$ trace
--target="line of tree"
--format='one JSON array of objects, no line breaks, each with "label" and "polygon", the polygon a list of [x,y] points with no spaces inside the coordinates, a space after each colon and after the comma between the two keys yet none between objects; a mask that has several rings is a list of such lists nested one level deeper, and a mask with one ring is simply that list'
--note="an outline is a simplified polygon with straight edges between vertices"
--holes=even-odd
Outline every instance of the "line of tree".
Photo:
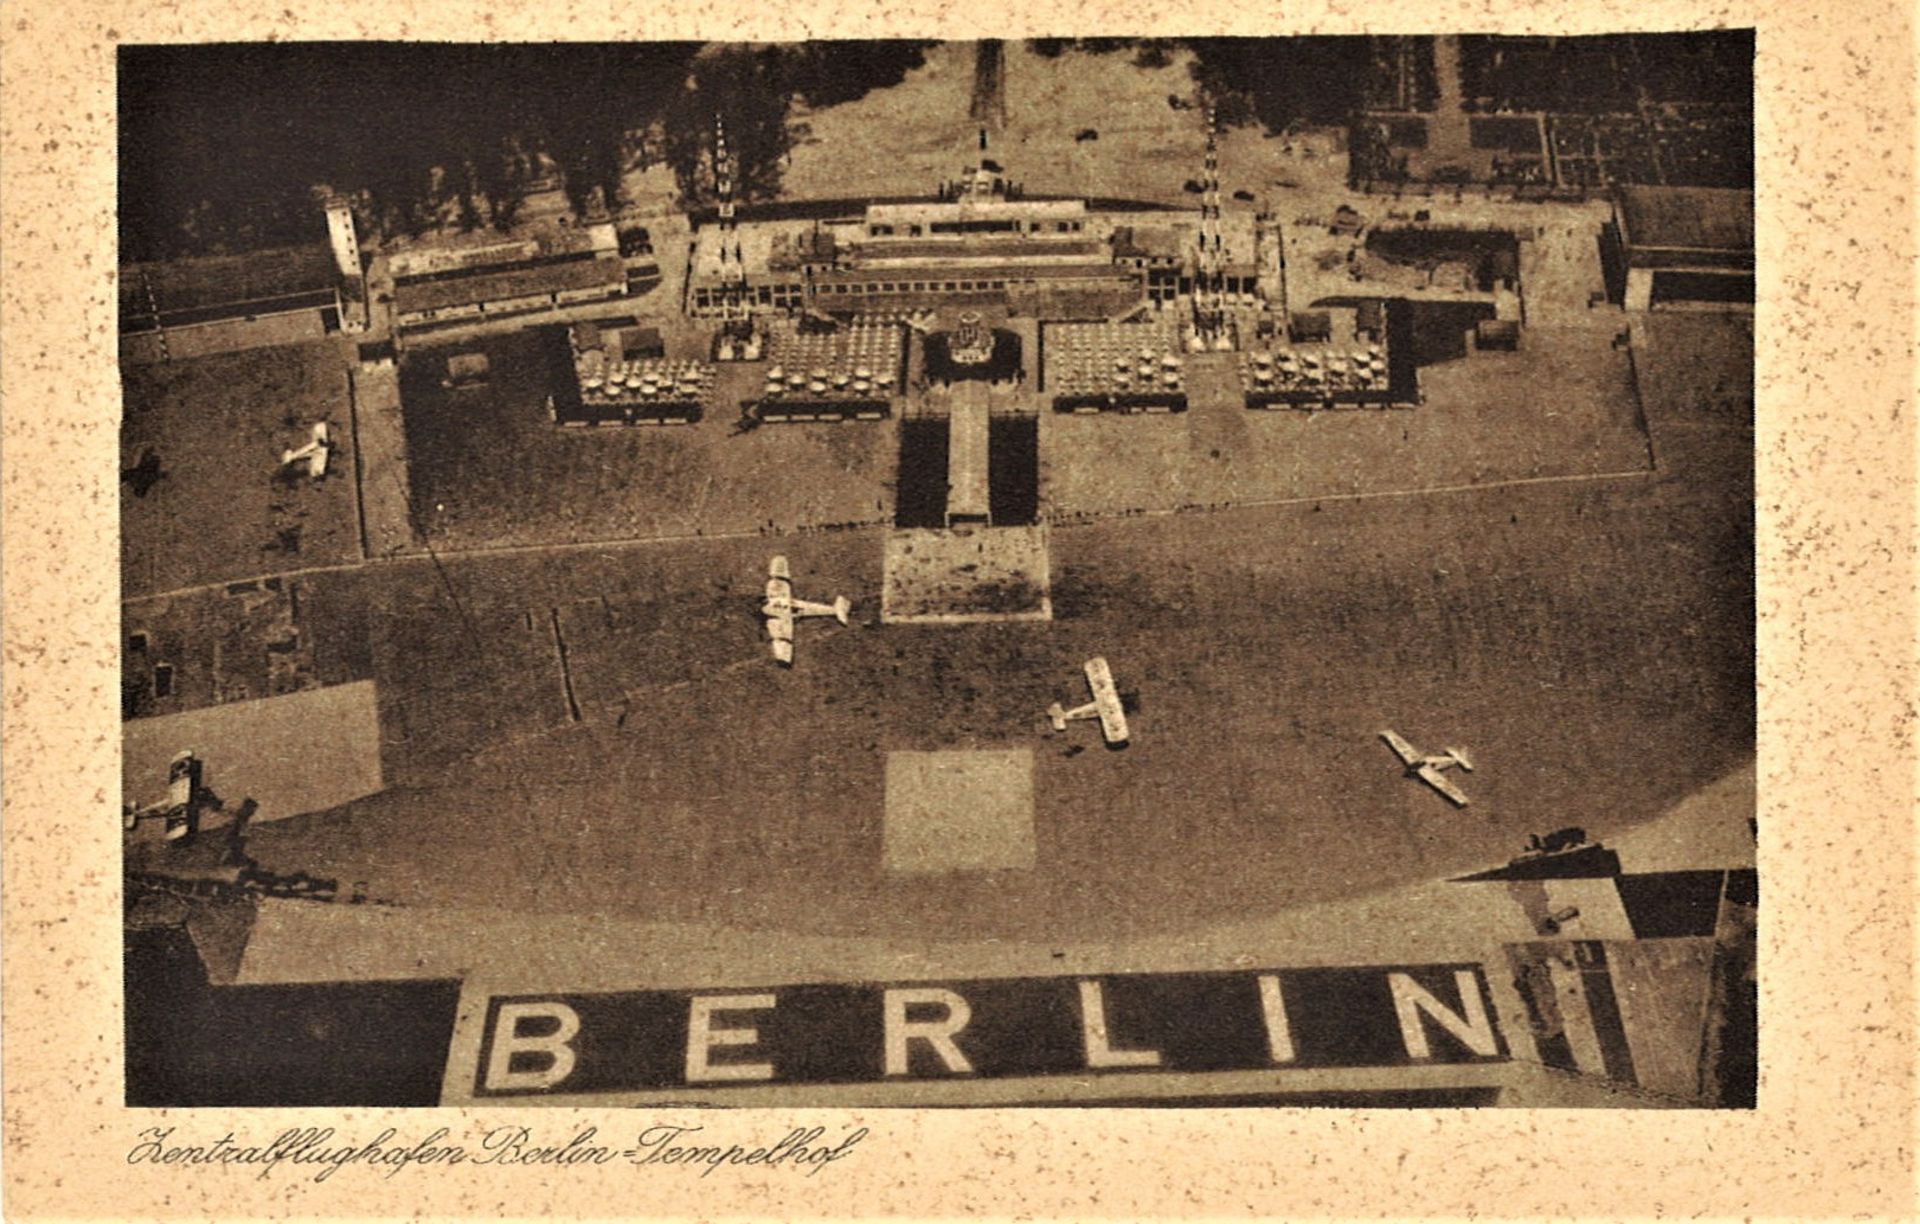
[{"label": "line of tree", "polygon": [[1152,70],[1170,65],[1177,50],[1191,54],[1190,73],[1197,88],[1216,109],[1221,123],[1228,127],[1257,123],[1276,133],[1296,123],[1322,124],[1343,123],[1358,107],[1370,57],[1369,36],[1299,36],[1279,38],[1109,38],[1029,40],[1030,49],[1045,58],[1057,58],[1071,51],[1102,56],[1128,53],[1136,66]]},{"label": "line of tree", "polygon": [[153,260],[308,242],[318,238],[318,198],[329,191],[350,197],[369,235],[417,235],[439,225],[512,227],[530,190],[557,181],[578,216],[620,206],[623,175],[665,161],[690,204],[711,200],[714,116],[725,116],[741,199],[772,197],[793,137],[790,117],[796,101],[819,109],[898,82],[924,59],[925,42],[850,41],[757,46],[656,42],[612,44],[216,44],[124,48],[120,59],[120,234],[123,260]]}]

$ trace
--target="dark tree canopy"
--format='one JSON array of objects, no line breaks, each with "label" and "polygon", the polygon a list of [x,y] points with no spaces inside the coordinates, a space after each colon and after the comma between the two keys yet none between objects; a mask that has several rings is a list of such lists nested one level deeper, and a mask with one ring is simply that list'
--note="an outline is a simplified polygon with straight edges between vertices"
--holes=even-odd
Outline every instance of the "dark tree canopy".
[{"label": "dark tree canopy", "polygon": [[1183,40],[1195,55],[1193,73],[1197,84],[1217,105],[1222,122],[1231,126],[1255,121],[1270,131],[1280,131],[1297,122],[1319,125],[1344,123],[1360,105],[1362,88],[1371,57],[1368,36],[1305,36],[1276,39],[1230,38],[1200,38]]},{"label": "dark tree canopy", "polygon": [[122,49],[120,63],[120,210],[123,259],[153,259],[310,241],[318,237],[317,188],[353,196],[365,223],[388,233],[418,233],[436,223],[444,208],[463,225],[510,225],[525,190],[550,164],[561,171],[577,210],[597,194],[612,204],[623,167],[639,148],[630,134],[648,129],[680,92],[697,43],[486,45],[477,44],[307,43],[135,47]]},{"label": "dark tree canopy", "polygon": [[[821,108],[897,83],[924,61],[926,41],[854,40],[750,47],[657,42],[610,44],[229,44],[124,48],[120,60],[120,202],[122,258],[148,260],[314,241],[321,232],[315,192],[328,189],[352,197],[364,226],[383,234],[418,234],[446,220],[465,229],[512,226],[529,186],[556,171],[576,214],[618,207],[622,173],[664,154],[690,202],[711,198],[713,117],[725,115],[743,199],[773,195],[789,145],[788,116],[795,97]],[[649,137],[665,131],[664,151]]]},{"label": "dark tree canopy", "polygon": [[1165,39],[1132,38],[1030,39],[1027,46],[1043,58],[1056,58],[1071,50],[1103,57],[1131,51],[1131,62],[1142,68],[1161,68],[1170,64],[1176,51],[1183,48],[1193,53],[1192,74],[1196,83],[1217,108],[1221,123],[1232,127],[1256,121],[1276,132],[1297,121],[1318,124],[1343,123],[1359,103],[1359,91],[1369,59],[1369,37],[1306,36],[1281,38],[1199,38]]},{"label": "dark tree canopy", "polygon": [[796,44],[787,48],[787,71],[792,92],[817,109],[857,100],[873,90],[900,84],[910,72],[924,65],[926,49],[937,44],[927,41],[892,40],[840,40]]}]

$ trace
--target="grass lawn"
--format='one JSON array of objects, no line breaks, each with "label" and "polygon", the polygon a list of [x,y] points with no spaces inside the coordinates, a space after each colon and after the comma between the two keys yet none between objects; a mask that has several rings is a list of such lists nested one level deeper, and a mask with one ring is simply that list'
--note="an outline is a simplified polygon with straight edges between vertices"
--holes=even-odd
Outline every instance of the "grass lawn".
[{"label": "grass lawn", "polygon": [[[122,576],[128,596],[307,566],[343,562],[359,557],[349,390],[345,361],[335,344],[321,343],[209,355],[170,363],[128,366],[123,371],[124,414],[121,435],[122,470],[138,469],[148,454],[163,475],[138,496],[135,481],[122,482]],[[278,474],[281,451],[304,443],[318,421],[328,422],[334,442],[329,474],[321,481]]]}]

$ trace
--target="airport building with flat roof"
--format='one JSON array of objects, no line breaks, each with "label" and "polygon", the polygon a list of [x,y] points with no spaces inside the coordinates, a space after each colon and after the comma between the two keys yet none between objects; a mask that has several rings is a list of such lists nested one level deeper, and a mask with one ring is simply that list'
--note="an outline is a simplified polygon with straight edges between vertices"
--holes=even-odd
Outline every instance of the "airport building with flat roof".
[{"label": "airport building with flat roof", "polygon": [[[969,168],[962,181],[942,185],[930,200],[851,203],[843,217],[709,222],[696,227],[687,306],[695,317],[780,309],[864,313],[921,310],[950,304],[1005,308],[1009,313],[1054,318],[1107,318],[1148,300],[1167,302],[1192,289],[1198,261],[1199,214],[1173,209],[1141,214],[1095,208],[1084,199],[1026,198],[1018,186],[985,169]],[[1254,218],[1240,213],[1222,219],[1224,289],[1251,298],[1261,287],[1261,259],[1277,265],[1277,244],[1262,241]]]},{"label": "airport building with flat roof", "polygon": [[394,255],[388,265],[393,281],[394,326],[404,329],[515,315],[623,296],[628,278],[613,225],[601,224],[574,231],[557,231],[529,239],[463,248],[430,248]]},{"label": "airport building with flat roof", "polygon": [[1622,184],[1615,189],[1614,223],[1625,268],[1625,307],[1630,310],[1647,310],[1667,306],[1751,307],[1755,275],[1753,193],[1747,190]]}]

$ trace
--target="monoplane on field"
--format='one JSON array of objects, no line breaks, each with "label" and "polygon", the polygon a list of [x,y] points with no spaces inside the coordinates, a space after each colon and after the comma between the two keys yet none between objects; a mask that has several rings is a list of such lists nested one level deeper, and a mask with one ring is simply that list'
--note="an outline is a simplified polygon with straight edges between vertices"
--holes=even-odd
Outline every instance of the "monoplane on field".
[{"label": "monoplane on field", "polygon": [[1103,657],[1096,657],[1087,661],[1084,666],[1093,701],[1069,710],[1057,702],[1049,707],[1048,716],[1055,731],[1065,731],[1070,720],[1099,719],[1104,740],[1111,747],[1124,747],[1129,739],[1129,731],[1124,708],[1107,662]]},{"label": "monoplane on field", "polygon": [[787,560],[782,554],[771,558],[765,600],[760,611],[765,618],[774,658],[784,666],[792,666],[794,622],[799,618],[832,616],[846,626],[851,605],[846,597],[836,597],[830,605],[798,599],[793,594],[791,575]]},{"label": "monoplane on field", "polygon": [[1419,778],[1457,806],[1465,808],[1470,802],[1467,796],[1444,777],[1444,771],[1456,766],[1471,773],[1473,766],[1463,749],[1449,748],[1439,754],[1423,754],[1390,728],[1380,733],[1380,738],[1386,742],[1406,767],[1406,776]]}]

